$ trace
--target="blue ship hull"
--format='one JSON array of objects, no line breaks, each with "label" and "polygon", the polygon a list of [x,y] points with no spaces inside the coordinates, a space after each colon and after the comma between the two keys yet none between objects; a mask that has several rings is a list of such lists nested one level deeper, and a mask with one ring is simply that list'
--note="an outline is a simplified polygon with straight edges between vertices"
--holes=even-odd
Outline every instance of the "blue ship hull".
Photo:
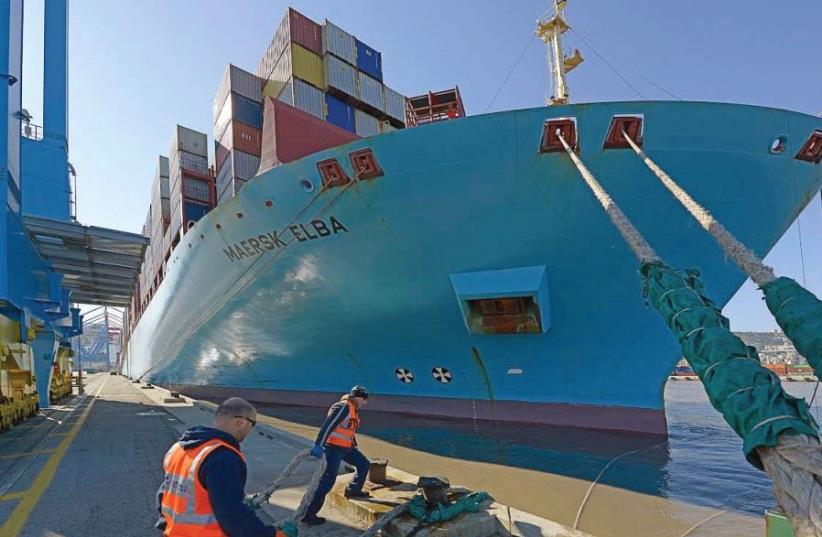
[{"label": "blue ship hull", "polygon": [[[354,384],[365,384],[375,395],[369,408],[415,413],[664,433],[663,385],[680,356],[677,342],[643,299],[638,264],[578,174],[567,154],[538,152],[544,120],[554,117],[576,117],[581,157],[657,251],[672,266],[700,268],[710,295],[723,306],[746,279],[631,151],[601,148],[613,115],[644,114],[644,150],[747,245],[764,257],[821,186],[822,166],[792,158],[821,120],[804,114],[750,106],[683,102],[622,102],[562,106],[490,114],[394,132],[321,152],[262,174],[245,186],[238,197],[210,212],[183,238],[168,260],[166,277],[132,334],[125,355],[127,373],[199,396],[242,395],[255,401],[326,405]],[[543,268],[550,312],[542,334],[481,335],[469,333],[452,280],[454,274],[522,268]],[[349,152],[371,147],[385,175],[325,190],[321,189],[316,163],[335,156],[351,176]],[[787,135],[787,149],[779,155],[769,153],[769,144],[779,135]],[[413,374],[413,383],[397,374],[398,367]],[[317,187],[310,193],[305,179]]]}]

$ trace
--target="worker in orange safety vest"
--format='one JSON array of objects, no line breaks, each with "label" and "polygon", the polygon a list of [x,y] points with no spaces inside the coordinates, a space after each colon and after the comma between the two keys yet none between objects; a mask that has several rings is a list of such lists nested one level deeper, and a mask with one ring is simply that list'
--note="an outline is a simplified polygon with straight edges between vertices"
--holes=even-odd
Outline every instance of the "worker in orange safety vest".
[{"label": "worker in orange safety vest", "polygon": [[325,456],[327,464],[326,469],[319,482],[318,487],[302,521],[309,525],[319,525],[325,523],[326,519],[317,515],[324,502],[326,496],[335,483],[340,465],[343,461],[355,467],[355,477],[348,485],[344,493],[347,498],[364,498],[370,495],[362,490],[370,467],[370,461],[357,449],[356,432],[360,424],[359,411],[366,404],[369,394],[364,386],[355,386],[329,409],[326,420],[320,430],[311,454],[319,459]]},{"label": "worker in orange safety vest", "polygon": [[197,426],[186,430],[178,441],[166,453],[163,464],[165,476],[158,493],[158,504],[161,515],[156,527],[169,537],[297,537],[297,529],[292,523],[285,523],[282,529],[264,524],[249,506],[244,503],[247,472],[245,458],[239,446],[248,437],[256,423],[257,416],[255,408],[243,398],[233,397],[223,402],[216,410],[213,427]]}]

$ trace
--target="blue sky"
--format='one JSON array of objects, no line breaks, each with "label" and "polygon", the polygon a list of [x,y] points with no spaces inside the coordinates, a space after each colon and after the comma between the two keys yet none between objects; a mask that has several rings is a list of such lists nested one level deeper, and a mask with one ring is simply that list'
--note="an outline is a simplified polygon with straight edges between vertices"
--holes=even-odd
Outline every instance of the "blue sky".
[{"label": "blue sky", "polygon": [[[289,3],[271,0],[145,0],[138,2],[103,0],[74,0],[70,5],[70,158],[78,173],[78,217],[84,223],[138,231],[145,219],[157,154],[167,154],[174,125],[178,123],[211,134],[211,104],[227,62],[253,71]],[[671,99],[664,89],[683,99],[724,101],[773,106],[815,114],[822,112],[822,70],[817,67],[822,38],[817,22],[822,19],[822,3],[817,0],[741,0],[673,2],[654,0],[581,0],[569,2],[568,20],[587,43],[571,33],[565,46],[581,48],[588,61],[569,76],[573,100],[580,102],[631,99]],[[469,114],[542,105],[549,89],[544,46],[533,38],[534,22],[549,8],[547,1],[519,0],[508,2],[419,0],[413,3],[359,0],[340,1],[322,0],[290,4],[316,21],[327,18],[383,53],[385,82],[405,95],[459,84]],[[822,206],[817,197],[767,258],[779,273],[804,280],[799,244],[801,225],[805,281],[818,296],[822,293]],[[27,0],[23,105],[41,119],[42,0]],[[767,330],[775,327],[756,290],[748,282],[725,310],[737,330]],[[521,60],[503,87],[503,82],[520,56]],[[614,67],[631,85],[620,79],[610,67]]]}]

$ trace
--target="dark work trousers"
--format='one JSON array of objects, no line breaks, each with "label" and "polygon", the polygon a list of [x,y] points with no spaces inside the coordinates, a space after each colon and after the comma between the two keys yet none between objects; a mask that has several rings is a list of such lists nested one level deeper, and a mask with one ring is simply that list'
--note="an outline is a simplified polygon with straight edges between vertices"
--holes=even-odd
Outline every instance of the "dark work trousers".
[{"label": "dark work trousers", "polygon": [[316,515],[322,507],[327,493],[333,488],[340,466],[343,461],[355,467],[356,470],[354,480],[347,486],[347,490],[355,492],[361,491],[365,483],[370,466],[370,461],[355,447],[346,449],[338,446],[329,445],[324,447],[325,457],[327,465],[326,469],[320,480],[316,493],[306,512],[306,516]]}]

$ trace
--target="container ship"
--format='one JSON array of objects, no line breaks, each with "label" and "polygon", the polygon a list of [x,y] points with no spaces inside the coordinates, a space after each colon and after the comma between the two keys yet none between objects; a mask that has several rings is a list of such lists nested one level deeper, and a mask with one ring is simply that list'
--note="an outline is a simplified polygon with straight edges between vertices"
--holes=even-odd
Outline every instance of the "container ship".
[{"label": "container ship", "polygon": [[242,396],[255,402],[325,406],[356,383],[372,390],[370,409],[487,420],[514,421],[666,434],[663,385],[680,356],[679,346],[654,311],[644,304],[638,265],[552,134],[558,128],[661,256],[675,266],[699,267],[711,296],[723,306],[746,279],[631,151],[618,143],[622,127],[691,194],[759,255],[765,255],[821,188],[822,118],[777,109],[721,103],[647,101],[569,104],[564,74],[582,61],[580,53],[565,57],[559,39],[568,26],[560,11],[538,27],[551,52],[555,92],[548,106],[467,117],[458,88],[406,97],[388,87],[382,79],[382,54],[330,22],[317,23],[289,8],[254,73],[230,65],[214,100],[214,147],[210,161],[206,134],[177,126],[169,155],[158,159],[152,203],[142,232],[151,240],[129,310],[120,367],[124,373],[198,397]]}]

